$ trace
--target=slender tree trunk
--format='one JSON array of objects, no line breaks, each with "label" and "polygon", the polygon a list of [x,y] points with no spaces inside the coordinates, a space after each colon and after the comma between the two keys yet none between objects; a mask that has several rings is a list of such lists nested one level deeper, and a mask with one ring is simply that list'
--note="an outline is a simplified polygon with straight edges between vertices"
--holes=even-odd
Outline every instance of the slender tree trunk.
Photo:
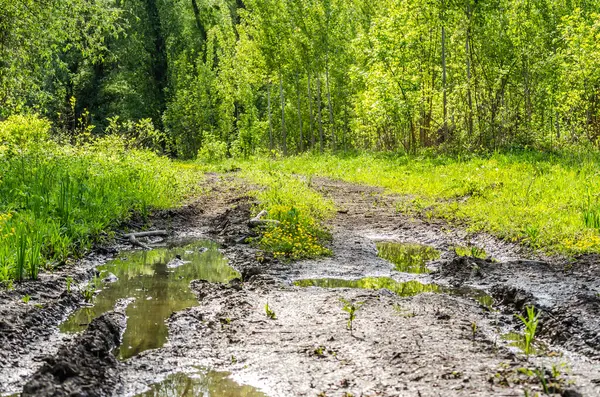
[{"label": "slender tree trunk", "polygon": [[471,140],[473,136],[473,106],[471,88],[471,67],[470,44],[470,26],[471,16],[470,3],[467,9],[469,26],[467,27],[465,44],[466,60],[467,87],[468,112],[467,121],[467,125],[469,137]]},{"label": "slender tree trunk", "polygon": [[281,123],[282,129],[283,151],[284,156],[287,156],[287,135],[285,121],[285,102],[283,86],[283,79],[281,69],[279,73],[280,87],[280,94],[281,106],[282,118]]},{"label": "slender tree trunk", "polygon": [[328,101],[329,121],[330,121],[331,135],[332,140],[331,143],[332,150],[335,150],[336,144],[336,132],[334,120],[333,107],[332,103],[330,86],[329,79],[329,68],[328,55],[326,55],[326,85]]},{"label": "slender tree trunk", "polygon": [[447,89],[446,82],[447,84],[446,65],[445,31],[445,27],[446,26],[442,25],[442,53],[441,57],[442,63],[442,74],[443,96],[443,129],[442,133],[444,142],[448,140],[448,134],[447,111]]},{"label": "slender tree trunk", "polygon": [[297,90],[298,110],[299,130],[299,134],[300,152],[303,152],[304,150],[303,124],[301,108],[300,82],[299,81],[299,72],[296,72],[296,86]]},{"label": "slender tree trunk", "polygon": [[310,143],[311,149],[314,148],[315,144],[314,123],[314,117],[312,105],[313,104],[313,100],[311,90],[311,77],[310,68],[308,68],[307,75],[308,80],[307,82],[308,96],[309,112],[310,128],[309,132],[310,136]]},{"label": "slender tree trunk", "polygon": [[268,109],[269,131],[269,148],[272,153],[274,146],[273,132],[272,119],[271,96],[271,84],[269,81],[268,88]]},{"label": "slender tree trunk", "polygon": [[324,136],[322,116],[322,112],[321,89],[321,82],[319,77],[317,73],[317,101],[318,113],[319,132],[320,148],[320,152],[323,153],[324,151]]}]

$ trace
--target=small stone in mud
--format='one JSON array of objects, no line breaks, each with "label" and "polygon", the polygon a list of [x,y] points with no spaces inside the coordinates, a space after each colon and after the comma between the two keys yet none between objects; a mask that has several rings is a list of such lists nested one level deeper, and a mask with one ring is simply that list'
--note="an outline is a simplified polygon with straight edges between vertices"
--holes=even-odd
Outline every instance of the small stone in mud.
[{"label": "small stone in mud", "polygon": [[117,281],[119,281],[118,280],[117,276],[112,273],[109,272],[105,278],[104,276],[103,282],[108,283],[113,283]]}]

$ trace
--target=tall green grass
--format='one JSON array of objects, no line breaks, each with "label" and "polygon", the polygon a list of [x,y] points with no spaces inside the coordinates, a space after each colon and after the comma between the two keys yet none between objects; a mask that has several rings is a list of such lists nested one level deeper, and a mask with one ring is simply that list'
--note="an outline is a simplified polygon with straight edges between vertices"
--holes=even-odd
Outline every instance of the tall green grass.
[{"label": "tall green grass", "polygon": [[120,138],[115,137],[93,140],[80,146],[60,145],[50,140],[48,132],[51,125],[36,117],[17,116],[0,123],[0,281],[11,279],[22,280],[26,278],[36,279],[41,268],[48,268],[64,262],[69,256],[82,253],[109,231],[135,213],[148,214],[151,208],[163,208],[175,206],[190,192],[199,174],[191,168],[184,168],[151,152],[126,149],[126,143]]},{"label": "tall green grass", "polygon": [[551,153],[524,151],[511,153],[499,153],[483,156],[456,157],[436,156],[400,156],[369,154],[331,155],[305,155],[275,160],[259,158],[236,162],[237,166],[259,173],[277,172],[287,175],[320,175],[352,182],[382,187],[401,196],[397,204],[398,211],[417,213],[425,218],[441,218],[463,226],[473,232],[484,231],[510,241],[518,242],[551,254],[558,253],[570,255],[600,251],[600,155],[592,152],[571,150],[561,153]]}]

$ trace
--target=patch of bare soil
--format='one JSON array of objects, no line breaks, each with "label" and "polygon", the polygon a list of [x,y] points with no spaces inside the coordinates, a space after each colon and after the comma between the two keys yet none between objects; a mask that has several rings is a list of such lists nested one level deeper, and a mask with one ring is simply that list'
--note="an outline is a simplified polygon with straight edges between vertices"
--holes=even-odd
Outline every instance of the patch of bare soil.
[{"label": "patch of bare soil", "polygon": [[[147,227],[171,230],[174,238],[204,238],[208,236],[222,244],[222,251],[243,277],[224,286],[195,280],[191,286],[201,305],[175,313],[168,319],[169,341],[163,348],[146,351],[122,363],[101,359],[91,366],[97,369],[83,373],[83,378],[94,383],[94,373],[112,373],[111,381],[97,388],[98,394],[132,396],[173,373],[200,367],[228,371],[236,381],[258,387],[270,396],[523,396],[525,390],[541,392],[545,382],[548,392],[563,396],[600,395],[600,369],[598,365],[598,287],[593,258],[584,258],[565,269],[560,260],[545,262],[519,247],[484,235],[473,235],[439,222],[425,222],[396,212],[397,196],[387,195],[377,189],[313,177],[312,185],[334,201],[340,211],[331,223],[333,257],[289,263],[263,256],[243,241],[253,233],[247,225],[253,203],[246,185],[233,175],[209,175],[204,185],[206,192],[197,202],[179,210],[157,213],[149,224],[130,224],[135,228]],[[39,391],[51,386],[64,391],[66,382],[77,385],[77,376],[47,380],[48,364],[41,365],[42,349],[52,356],[44,362],[54,364],[69,351],[78,351],[68,338],[57,336],[56,324],[80,302],[59,305],[60,300],[69,299],[60,280],[52,293],[39,301],[58,309],[43,317],[42,330],[34,332],[39,348],[30,348],[19,335],[26,327],[15,319],[33,308],[20,306],[18,291],[0,294],[0,304],[6,304],[7,321],[0,323],[0,338],[13,344],[0,346],[0,392],[12,392],[18,386],[36,384]],[[458,290],[465,287],[481,289],[495,298],[492,310],[464,294],[428,293],[403,298],[387,290],[300,288],[291,285],[294,280],[309,278],[359,278],[368,276],[387,276],[399,281],[416,279],[424,283],[432,282]],[[401,273],[390,263],[378,257],[375,242],[383,240],[427,244],[441,251],[441,258],[430,264],[434,272],[420,275]],[[546,344],[542,353],[527,357],[500,337],[506,331],[523,329],[513,315],[531,303],[543,311],[539,333]],[[498,261],[458,258],[452,247],[475,243]],[[348,315],[340,298],[362,303],[353,322],[353,332],[347,329]],[[27,356],[22,379],[3,375]],[[82,281],[93,267],[75,264],[68,274],[80,272]],[[275,319],[267,317],[266,304],[275,312]],[[68,391],[85,395],[81,388]]]}]

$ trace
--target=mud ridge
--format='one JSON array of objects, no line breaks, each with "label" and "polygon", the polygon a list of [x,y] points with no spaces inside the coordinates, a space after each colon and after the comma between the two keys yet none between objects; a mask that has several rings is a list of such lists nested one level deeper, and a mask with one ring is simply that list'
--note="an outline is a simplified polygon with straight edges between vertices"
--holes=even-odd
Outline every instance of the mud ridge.
[{"label": "mud ridge", "polygon": [[83,396],[96,397],[112,395],[113,390],[119,382],[117,374],[118,362],[112,353],[113,349],[119,345],[122,332],[126,324],[125,313],[111,312],[93,320],[83,334],[79,336],[71,343],[61,348],[56,355],[45,358],[43,366],[37,371],[25,385],[23,389],[22,397],[42,397]]}]

